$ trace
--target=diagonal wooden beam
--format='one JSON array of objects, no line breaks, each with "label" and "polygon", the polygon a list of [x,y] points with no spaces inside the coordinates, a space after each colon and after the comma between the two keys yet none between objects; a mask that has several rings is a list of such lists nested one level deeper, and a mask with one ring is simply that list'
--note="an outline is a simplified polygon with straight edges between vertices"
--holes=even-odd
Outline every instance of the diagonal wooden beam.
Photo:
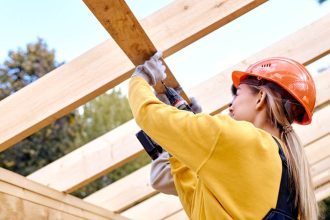
[{"label": "diagonal wooden beam", "polygon": [[97,205],[117,213],[121,212],[158,193],[151,187],[150,182],[150,173],[151,165],[149,164],[111,184],[101,189],[85,198],[84,197],[84,201]]},{"label": "diagonal wooden beam", "polygon": [[321,201],[327,198],[328,196],[329,198],[330,192],[330,182],[328,182],[328,183],[322,186],[317,189],[316,189],[315,193],[316,195],[316,199],[317,201]]},{"label": "diagonal wooden beam", "polygon": [[[150,58],[157,50],[130,9],[124,0],[108,1],[110,0],[84,0],[85,3],[91,11],[116,42],[129,58],[135,66],[142,64],[146,60]],[[174,88],[182,87],[180,85],[163,59],[160,59],[166,67],[167,78],[164,81],[166,85]],[[159,83],[154,87],[157,93],[164,93],[164,86],[160,83]],[[181,96],[190,103],[190,101],[186,94],[182,91]]]},{"label": "diagonal wooden beam", "polygon": [[162,220],[189,220],[189,219],[184,210],[182,209],[165,218]]},{"label": "diagonal wooden beam", "polygon": [[330,155],[330,136],[328,133],[326,136],[309,144],[305,149],[306,155],[308,155],[309,162],[311,166],[324,159],[328,156]]},{"label": "diagonal wooden beam", "polygon": [[[2,151],[38,130],[87,102],[124,81],[130,76],[133,70],[134,66],[113,40],[109,40],[101,44],[72,61],[56,69],[45,76],[19,91],[15,94],[8,97],[0,102],[0,113],[7,116],[0,118],[0,151]],[[196,0],[187,1],[183,0],[177,0],[154,14],[141,21],[142,25],[147,32],[157,48],[163,51],[165,57],[179,50],[263,3],[266,0],[237,0],[233,1],[219,0],[206,0],[202,1]]]},{"label": "diagonal wooden beam", "polygon": [[183,208],[178,197],[170,195],[167,195],[160,193],[146,200],[127,210],[120,214],[128,218],[133,219],[137,217],[135,216],[139,216],[139,219],[149,220],[158,219],[162,219],[173,214],[175,212]]},{"label": "diagonal wooden beam", "polygon": [[[30,175],[29,178],[59,190],[71,192],[102,175],[110,171],[138,155],[143,151],[139,143],[134,136],[138,128],[134,122],[130,121],[103,136],[50,164]],[[252,56],[248,60],[254,61],[264,56],[277,56],[275,55],[288,56],[303,63],[309,63],[325,51],[329,51],[330,41],[329,37],[330,33],[330,29],[325,28],[330,22],[330,15],[329,15],[300,30],[295,33]],[[233,67],[221,72],[216,76],[206,81],[193,89],[189,93],[194,95],[199,101],[203,107],[204,111],[208,113],[215,113],[225,108],[231,99],[231,95],[229,89],[231,83],[230,74],[233,69],[245,69],[247,64],[244,60]],[[317,87],[317,89],[324,88],[324,97],[329,97],[329,88],[326,83],[323,87]],[[312,33],[320,33],[317,38]],[[318,99],[318,102],[323,102],[324,99]],[[119,155],[114,158],[109,155]],[[95,166],[95,161],[98,161],[98,166]],[[96,155],[103,155],[101,158]],[[304,38],[304,42],[299,40]],[[313,44],[313,49],[309,46]],[[122,149],[117,151],[116,149]]]},{"label": "diagonal wooden beam", "polygon": [[[327,155],[328,157],[320,161],[311,167],[311,171],[313,174],[313,183],[315,188],[318,188],[327,183],[330,182],[330,155]],[[330,145],[330,142],[327,142],[328,146]]]}]

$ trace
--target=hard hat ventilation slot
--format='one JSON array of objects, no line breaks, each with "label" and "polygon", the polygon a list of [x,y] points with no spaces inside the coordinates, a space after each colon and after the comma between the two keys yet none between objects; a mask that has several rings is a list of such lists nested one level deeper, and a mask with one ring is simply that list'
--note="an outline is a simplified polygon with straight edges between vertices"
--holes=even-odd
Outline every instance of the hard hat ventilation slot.
[{"label": "hard hat ventilation slot", "polygon": [[270,67],[271,65],[271,63],[266,63],[268,64],[264,64],[260,67]]}]

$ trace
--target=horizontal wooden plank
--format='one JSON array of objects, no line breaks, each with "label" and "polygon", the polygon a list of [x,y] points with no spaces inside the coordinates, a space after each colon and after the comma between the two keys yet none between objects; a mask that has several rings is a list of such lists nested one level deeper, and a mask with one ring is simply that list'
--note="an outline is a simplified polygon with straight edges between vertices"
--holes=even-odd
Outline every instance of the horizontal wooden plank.
[{"label": "horizontal wooden plank", "polygon": [[175,213],[168,217],[164,218],[164,220],[187,220],[189,219],[187,215],[183,209],[181,209],[181,210]]},{"label": "horizontal wooden plank", "polygon": [[[75,109],[81,105],[110,89],[122,82],[130,76],[133,70],[134,66],[123,52],[113,40],[109,40],[87,52],[69,63],[62,66],[10,96],[0,102],[0,113],[7,116],[0,118],[0,152],[43,127],[47,125]],[[157,49],[164,51],[164,57],[165,57],[195,41],[205,35],[229,22],[264,2],[266,0],[240,0],[232,1],[216,0],[192,1],[178,0],[145,19],[140,22],[149,35]],[[185,28],[178,24],[186,24]]]},{"label": "horizontal wooden plank", "polygon": [[27,178],[61,191],[67,192],[71,192],[89,182],[106,173],[119,167],[131,159],[136,158],[143,149],[134,134],[140,129],[132,120],[81,147],[46,166],[28,176]]},{"label": "horizontal wooden plank", "polygon": [[316,195],[316,199],[317,201],[321,201],[329,197],[330,195],[330,182],[328,182],[328,183],[316,189],[315,193]]},{"label": "horizontal wooden plank", "polygon": [[313,142],[307,146],[306,145],[305,151],[308,158],[310,164],[313,165],[319,161],[323,160],[324,159],[329,155],[330,155],[330,137],[329,132],[326,136]]},{"label": "horizontal wooden plank", "polygon": [[306,145],[313,142],[314,141],[318,138],[326,135],[329,134],[330,130],[330,126],[327,125],[327,123],[330,123],[330,119],[329,115],[330,109],[330,105],[328,105],[316,112],[317,113],[313,115],[312,123],[307,126],[304,126],[295,124],[294,123],[293,128],[298,135],[303,144]]},{"label": "horizontal wooden plank", "polygon": [[150,179],[149,175],[151,166],[149,164],[127,176],[92,194],[84,199],[86,201],[91,203],[113,211],[117,213],[125,210],[145,199],[157,193],[150,185]]},{"label": "horizontal wooden plank", "polygon": [[315,83],[317,86],[316,91],[317,89],[316,104],[317,108],[321,108],[324,104],[325,105],[329,104],[328,94],[330,93],[330,77],[329,79],[330,72],[330,68],[328,68],[328,69],[318,74],[316,80],[315,78]]},{"label": "horizontal wooden plank", "polygon": [[80,217],[87,217],[91,219],[126,219],[121,216],[110,211],[102,208],[83,201],[73,196],[54,190],[42,185],[29,180],[24,177],[10,171],[0,168],[0,192],[13,196],[22,200],[27,201],[47,207],[56,210]]},{"label": "horizontal wooden plank", "polygon": [[85,217],[77,216],[70,214],[38,204],[9,195],[5,193],[0,192],[0,200],[1,206],[0,219],[15,219],[36,220],[34,219],[43,220],[55,219],[68,220],[81,220],[86,219]]},{"label": "horizontal wooden plank", "polygon": [[141,203],[140,203],[133,207],[121,213],[121,215],[131,219],[136,219],[138,215],[138,219],[151,220],[158,219],[162,219],[182,209],[182,206],[178,197],[170,195],[167,195],[160,193],[156,195]]},{"label": "horizontal wooden plank", "polygon": [[[95,140],[37,171],[29,176],[28,178],[62,191],[70,192],[80,187],[110,171],[127,161],[135,157],[143,151],[139,143],[135,137],[135,133],[139,130],[134,121],[130,121]],[[328,39],[328,35],[321,34],[317,40],[310,32],[324,32],[324,26],[330,19],[330,15],[323,18],[318,22],[314,23],[295,33],[268,48],[254,55],[246,60],[256,60],[264,55],[269,56],[274,56],[278,53],[282,56],[289,56],[303,63],[308,63],[318,57],[320,52],[329,50],[330,42],[326,46],[319,42],[326,42]],[[231,99],[230,88],[231,81],[228,73],[235,69],[241,69],[246,61],[243,61],[234,67],[221,72],[217,76],[206,81],[192,89],[189,93],[196,97],[203,107],[204,112],[212,113],[216,113],[224,109],[227,104]],[[330,74],[321,74],[315,78],[317,86],[317,94],[321,94],[318,104],[330,99],[329,85],[322,83],[326,80],[330,80]],[[314,50],[304,50],[310,44],[314,44]],[[299,42],[303,36],[305,43],[293,44],[293,42]],[[118,155],[115,157],[109,156],[112,154]],[[327,129],[322,124],[322,129]],[[97,166],[94,161],[98,161]],[[97,155],[103,155],[101,158]],[[307,134],[306,138],[310,137]]]},{"label": "horizontal wooden plank", "polygon": [[[311,167],[311,171],[313,176],[313,183],[315,188],[319,187],[324,184],[328,182],[330,182],[330,155],[328,155],[327,158],[324,159],[315,164]],[[329,144],[328,146],[330,146]]]}]

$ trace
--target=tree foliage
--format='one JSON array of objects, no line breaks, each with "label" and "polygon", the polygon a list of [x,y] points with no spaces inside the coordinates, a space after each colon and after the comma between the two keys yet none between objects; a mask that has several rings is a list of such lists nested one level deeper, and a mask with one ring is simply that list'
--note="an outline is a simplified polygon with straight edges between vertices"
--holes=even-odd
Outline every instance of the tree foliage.
[{"label": "tree foliage", "polygon": [[[76,112],[72,112],[66,116],[56,121],[32,135],[26,138],[0,154],[0,166],[23,175],[27,175],[62,156],[76,147],[71,143],[74,143],[75,135],[79,127],[75,120]],[[47,45],[41,38],[36,42],[28,44],[26,48],[15,51],[9,51],[8,58],[0,68],[0,100],[1,100],[21,89],[46,74],[60,65],[55,60],[55,50],[49,50]],[[35,97],[29,97],[32,99]]]}]

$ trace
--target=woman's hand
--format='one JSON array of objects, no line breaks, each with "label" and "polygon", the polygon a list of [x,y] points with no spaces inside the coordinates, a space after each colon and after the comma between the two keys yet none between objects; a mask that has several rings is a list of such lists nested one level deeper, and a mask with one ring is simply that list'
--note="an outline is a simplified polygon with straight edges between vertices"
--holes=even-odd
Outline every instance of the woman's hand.
[{"label": "woman's hand", "polygon": [[165,79],[166,78],[165,67],[160,60],[162,56],[162,52],[158,51],[148,60],[143,63],[145,64],[137,66],[134,73],[133,73],[132,77],[139,76],[143,77],[148,83],[152,86],[156,85],[156,83]]}]

